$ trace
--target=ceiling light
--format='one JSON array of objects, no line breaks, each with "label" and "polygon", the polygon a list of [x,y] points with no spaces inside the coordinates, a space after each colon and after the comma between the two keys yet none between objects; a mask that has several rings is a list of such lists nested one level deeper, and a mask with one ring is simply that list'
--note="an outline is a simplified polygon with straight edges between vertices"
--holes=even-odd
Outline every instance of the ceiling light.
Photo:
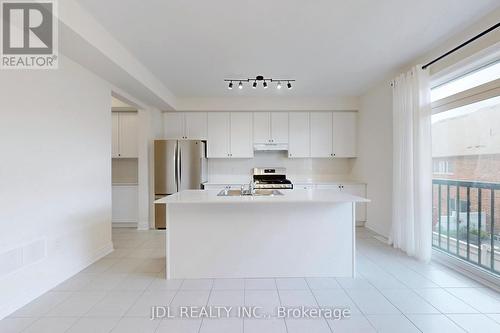
[{"label": "ceiling light", "polygon": [[292,89],[292,82],[296,81],[294,79],[278,78],[277,79],[271,78],[267,78],[262,75],[259,75],[253,78],[229,78],[223,80],[229,83],[228,89],[233,89],[233,83],[238,81],[238,88],[239,90],[243,89],[243,83],[251,83],[253,89],[257,89],[259,82],[262,82],[263,88],[267,89],[270,83],[277,83],[277,89],[282,89],[283,85],[282,83],[287,83],[286,85],[288,89]]}]

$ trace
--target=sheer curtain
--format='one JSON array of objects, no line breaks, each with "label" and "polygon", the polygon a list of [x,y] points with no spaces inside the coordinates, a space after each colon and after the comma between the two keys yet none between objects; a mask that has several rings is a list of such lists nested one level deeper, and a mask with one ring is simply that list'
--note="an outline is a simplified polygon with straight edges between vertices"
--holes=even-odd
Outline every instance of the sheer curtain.
[{"label": "sheer curtain", "polygon": [[430,260],[431,256],[432,226],[432,163],[430,90],[428,72],[421,69],[421,65],[413,67],[411,71],[401,74],[392,81],[393,91],[393,206],[391,235],[389,241],[394,247],[402,249],[409,255],[424,261]]}]

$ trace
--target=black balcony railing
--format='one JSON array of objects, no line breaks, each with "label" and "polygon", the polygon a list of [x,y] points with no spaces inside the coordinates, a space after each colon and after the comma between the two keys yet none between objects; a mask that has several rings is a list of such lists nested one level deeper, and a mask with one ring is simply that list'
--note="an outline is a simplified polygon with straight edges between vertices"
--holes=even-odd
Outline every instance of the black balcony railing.
[{"label": "black balcony railing", "polygon": [[500,276],[500,236],[497,228],[500,229],[500,214],[498,205],[500,201],[500,183],[479,182],[443,179],[433,179],[433,247],[446,252]]}]

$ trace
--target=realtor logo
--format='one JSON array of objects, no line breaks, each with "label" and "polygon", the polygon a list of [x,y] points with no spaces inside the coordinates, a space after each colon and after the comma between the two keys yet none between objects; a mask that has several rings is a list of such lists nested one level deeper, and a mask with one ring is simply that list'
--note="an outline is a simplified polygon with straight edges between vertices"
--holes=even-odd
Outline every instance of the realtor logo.
[{"label": "realtor logo", "polygon": [[1,7],[2,28],[1,37],[1,57],[0,68],[5,69],[53,69],[57,68],[58,62],[58,42],[56,8],[56,0],[32,1],[10,0],[0,1]]}]

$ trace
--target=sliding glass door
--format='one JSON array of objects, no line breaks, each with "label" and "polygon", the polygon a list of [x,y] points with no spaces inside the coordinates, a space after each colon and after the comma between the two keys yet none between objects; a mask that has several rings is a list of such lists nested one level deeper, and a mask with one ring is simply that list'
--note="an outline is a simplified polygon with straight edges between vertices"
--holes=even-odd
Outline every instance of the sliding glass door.
[{"label": "sliding glass door", "polygon": [[433,148],[433,247],[500,276],[500,70],[499,63],[482,68],[433,89],[434,98],[432,124]]}]

